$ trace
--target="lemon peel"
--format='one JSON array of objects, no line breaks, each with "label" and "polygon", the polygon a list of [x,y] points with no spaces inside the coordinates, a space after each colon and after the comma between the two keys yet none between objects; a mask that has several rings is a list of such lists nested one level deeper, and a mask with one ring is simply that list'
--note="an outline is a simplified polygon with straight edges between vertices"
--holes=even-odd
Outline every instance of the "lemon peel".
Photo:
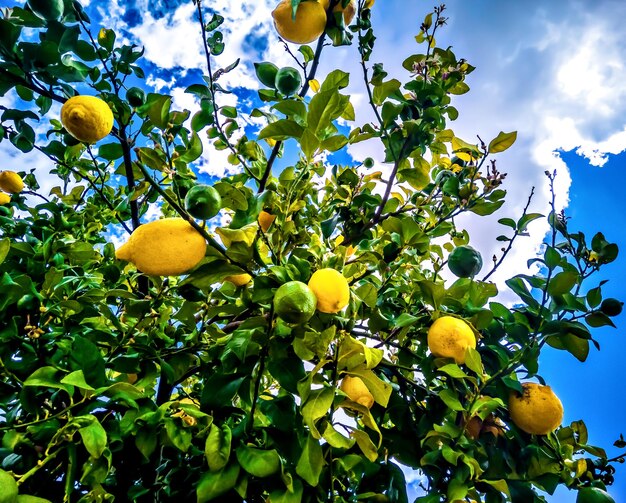
[{"label": "lemon peel", "polygon": [[266,233],[273,223],[276,218],[276,216],[270,213],[265,211],[261,211],[258,216],[257,220],[262,231]]},{"label": "lemon peel", "polygon": [[366,407],[369,409],[374,405],[374,397],[360,377],[345,376],[340,386],[340,390],[346,394],[350,400]]},{"label": "lemon peel", "polygon": [[293,20],[291,2],[283,0],[277,6],[272,13],[275,27],[281,38],[290,42],[298,44],[307,44],[312,42],[321,36],[325,29],[327,19],[325,10],[322,4],[315,1],[303,1],[298,6],[295,18]]},{"label": "lemon peel", "polygon": [[317,271],[311,276],[308,285],[311,289],[317,298],[317,308],[320,312],[333,314],[339,312],[348,305],[350,298],[350,289],[347,279],[337,270],[330,268],[325,268]]},{"label": "lemon peel", "polygon": [[95,143],[108,135],[112,131],[114,117],[110,108],[106,102],[96,97],[79,95],[71,98],[65,102],[61,109],[61,121],[63,125],[74,138],[86,143]]},{"label": "lemon peel", "polygon": [[247,284],[252,280],[252,275],[245,273],[240,274],[225,276],[224,280],[232,283],[238,287],[243,286]]},{"label": "lemon peel", "polygon": [[515,425],[527,433],[539,435],[545,435],[553,431],[561,424],[563,417],[563,408],[562,403],[550,387],[534,383],[522,383],[523,391],[521,395],[515,392],[511,392],[508,403],[509,411],[512,420]]},{"label": "lemon peel", "polygon": [[0,188],[6,192],[12,194],[16,194],[22,192],[24,188],[24,183],[21,177],[15,172],[9,170],[0,172]]},{"label": "lemon peel", "polygon": [[121,260],[129,261],[145,274],[159,276],[167,276],[184,274],[192,269],[202,260],[206,252],[206,242],[203,236],[190,224],[181,218],[167,218],[158,220],[139,226],[131,235],[128,241],[116,251],[116,257]]},{"label": "lemon peel", "polygon": [[9,204],[11,200],[11,196],[7,194],[3,193],[0,193],[0,205],[4,205]]},{"label": "lemon peel", "polygon": [[464,363],[466,351],[467,347],[476,348],[476,338],[470,326],[463,320],[450,316],[444,316],[437,319],[431,326],[428,331],[427,340],[428,346],[432,354],[436,357],[453,358],[457,364]]}]

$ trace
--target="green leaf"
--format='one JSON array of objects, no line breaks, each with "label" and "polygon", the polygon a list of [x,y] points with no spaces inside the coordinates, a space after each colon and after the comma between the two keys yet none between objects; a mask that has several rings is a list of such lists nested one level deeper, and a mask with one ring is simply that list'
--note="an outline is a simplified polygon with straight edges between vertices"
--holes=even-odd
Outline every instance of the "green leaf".
[{"label": "green leaf", "polygon": [[318,485],[320,475],[324,466],[323,451],[318,441],[310,435],[307,435],[306,440],[302,449],[302,453],[298,461],[296,468],[296,473],[310,485],[314,487]]},{"label": "green leaf", "polygon": [[330,72],[322,84],[320,91],[336,90],[346,88],[349,84],[350,74],[341,70],[336,69]]},{"label": "green leaf", "polygon": [[457,364],[447,364],[437,369],[453,378],[459,379],[463,379],[469,377]]},{"label": "green leaf", "polygon": [[401,84],[397,79],[392,79],[379,85],[374,86],[373,93],[373,103],[380,106],[390,96],[395,93],[399,91]]},{"label": "green leaf", "polygon": [[363,453],[369,461],[374,462],[378,459],[378,451],[375,445],[371,440],[368,434],[364,431],[356,429],[352,429],[350,433]]},{"label": "green leaf", "polygon": [[62,389],[70,393],[72,389],[70,385],[61,382],[63,372],[51,366],[45,366],[37,369],[23,382],[24,386],[46,387],[51,388]]},{"label": "green leaf", "polygon": [[318,420],[327,414],[333,401],[335,393],[334,389],[327,387],[319,389],[311,390],[307,400],[301,410],[304,422],[309,428],[313,437],[317,439],[322,438],[315,424],[317,420]]},{"label": "green leaf", "polygon": [[559,252],[554,248],[550,246],[547,246],[544,256],[544,260],[549,270],[553,270],[556,266],[557,267],[561,260],[561,256]]},{"label": "green leaf", "polygon": [[189,163],[194,161],[200,157],[203,151],[203,145],[198,135],[195,131],[192,131],[189,145],[186,151],[177,159],[181,162]]},{"label": "green leaf", "polygon": [[165,430],[169,439],[176,448],[183,452],[187,452],[191,446],[192,436],[192,432],[181,424],[180,421],[173,418],[165,418]]},{"label": "green leaf", "polygon": [[78,370],[69,374],[59,381],[64,384],[75,386],[79,388],[93,391],[96,389],[86,383],[84,374],[82,370]]},{"label": "green leaf", "polygon": [[265,139],[284,140],[291,138],[300,138],[304,132],[304,128],[295,121],[287,119],[282,119],[271,123],[261,130],[257,138],[259,140]]},{"label": "green leaf", "polygon": [[243,469],[252,475],[261,478],[268,477],[279,471],[280,467],[280,458],[276,449],[266,450],[246,445],[237,448],[236,453],[237,459]]},{"label": "green leaf", "polygon": [[110,29],[101,28],[98,34],[97,38],[99,45],[108,51],[112,51],[115,42],[116,36],[114,31]]},{"label": "green leaf", "polygon": [[10,249],[11,243],[10,239],[5,237],[5,238],[0,239],[0,264],[2,264],[7,256],[8,254]]},{"label": "green leaf", "polygon": [[104,427],[96,420],[89,425],[79,429],[79,433],[81,436],[84,446],[93,458],[99,458],[103,453],[107,446],[108,442],[106,430],[105,431]]},{"label": "green leaf", "polygon": [[216,472],[225,467],[228,462],[230,456],[232,435],[230,428],[226,423],[218,427],[215,423],[212,423],[205,444],[205,455],[210,471]]},{"label": "green leaf", "polygon": [[459,400],[457,396],[452,390],[448,389],[443,389],[439,394],[439,398],[451,409],[455,411],[461,411],[465,410]]},{"label": "green leaf", "polygon": [[240,470],[239,464],[232,464],[219,471],[213,472],[206,472],[201,478],[196,491],[197,495],[197,503],[203,503],[214,499],[226,493],[236,485]]},{"label": "green leaf", "polygon": [[531,214],[526,214],[521,217],[517,224],[517,228],[518,232],[525,232],[527,227],[529,223],[540,218],[542,218],[545,216],[543,214],[535,213],[529,213]]},{"label": "green leaf", "polygon": [[517,136],[517,132],[512,132],[508,133],[500,132],[490,143],[488,149],[489,153],[497,153],[502,152],[506,150],[511,147],[516,140]]},{"label": "green leaf", "polygon": [[310,161],[320,145],[320,141],[315,134],[310,128],[306,128],[302,134],[299,140],[301,147],[303,153],[306,159]]},{"label": "green leaf", "polygon": [[123,151],[122,147],[120,143],[110,143],[102,145],[98,148],[98,156],[110,161],[118,159],[122,157]]},{"label": "green leaf", "polygon": [[565,271],[557,274],[550,280],[548,287],[548,293],[553,296],[558,295],[562,295],[570,291],[578,281],[579,277],[576,272],[569,271]]},{"label": "green leaf", "polygon": [[141,106],[137,108],[137,113],[142,117],[147,115],[153,124],[159,129],[164,130],[167,126],[169,118],[169,113],[171,105],[171,98],[170,96],[153,93],[149,93],[146,98],[146,102]]},{"label": "green leaf", "polygon": [[587,358],[589,351],[589,341],[576,336],[572,334],[567,333],[559,336],[549,336],[546,340],[547,344],[556,349],[566,350],[578,359],[579,361],[584,362]]},{"label": "green leaf", "polygon": [[609,326],[616,328],[616,327],[612,320],[606,315],[600,312],[595,312],[586,316],[585,319],[586,323],[590,326],[596,328],[596,327]]}]

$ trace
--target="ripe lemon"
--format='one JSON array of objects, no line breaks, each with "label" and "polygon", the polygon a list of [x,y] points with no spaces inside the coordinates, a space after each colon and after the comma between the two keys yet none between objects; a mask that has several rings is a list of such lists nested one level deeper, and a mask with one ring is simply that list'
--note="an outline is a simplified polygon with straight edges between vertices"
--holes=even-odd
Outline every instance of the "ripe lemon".
[{"label": "ripe lemon", "polygon": [[87,143],[95,143],[108,135],[112,131],[114,117],[110,108],[106,102],[94,96],[74,96],[64,103],[61,110],[61,121],[64,126],[72,136],[81,141]]},{"label": "ripe lemon", "polygon": [[348,397],[352,401],[364,406],[368,408],[368,409],[372,407],[374,403],[374,398],[363,381],[358,377],[345,376],[341,383],[340,388]]},{"label": "ripe lemon", "polygon": [[457,364],[464,363],[466,350],[469,347],[476,348],[476,338],[472,330],[468,324],[462,320],[451,316],[443,316],[435,321],[429,329],[427,337],[428,346],[432,354],[437,357],[453,358]]},{"label": "ripe lemon", "polygon": [[278,317],[289,323],[298,324],[306,323],[315,313],[317,302],[316,296],[313,292],[305,283],[298,281],[291,281],[282,285],[276,290],[273,301],[274,311]]},{"label": "ripe lemon", "polygon": [[128,241],[116,251],[116,258],[132,262],[139,270],[149,275],[162,276],[178,275],[186,273],[195,267],[205,255],[206,249],[206,243],[204,237],[186,221],[180,218],[166,218],[142,225],[133,232]]},{"label": "ripe lemon", "polygon": [[317,271],[311,276],[308,285],[315,295],[317,299],[317,309],[322,312],[327,313],[336,313],[340,311],[349,304],[350,296],[350,290],[349,285],[345,277],[339,272],[334,269],[329,268],[325,268]]},{"label": "ripe lemon", "polygon": [[563,417],[563,407],[561,402],[549,386],[545,386],[535,383],[522,383],[523,391],[522,396],[513,391],[509,396],[508,406],[512,421],[521,429],[527,433],[539,435],[545,435],[553,431],[561,424]]},{"label": "ripe lemon", "polygon": [[0,189],[11,194],[16,194],[21,192],[24,188],[24,184],[22,178],[16,173],[12,171],[2,171],[0,174]]},{"label": "ripe lemon", "polygon": [[224,281],[228,281],[232,283],[238,287],[243,286],[247,284],[252,280],[252,276],[246,273],[241,273],[243,274],[231,275],[224,278]]},{"label": "ripe lemon", "polygon": [[208,185],[200,184],[192,187],[187,193],[185,199],[185,208],[190,215],[198,219],[207,220],[217,215],[220,211],[222,202],[220,194],[214,187]]},{"label": "ripe lemon", "polygon": [[0,193],[0,206],[5,205],[10,203],[11,199],[11,198],[8,194],[2,193]]},{"label": "ripe lemon", "polygon": [[305,1],[299,4],[295,19],[293,19],[291,2],[287,0],[282,0],[272,13],[276,30],[283,39],[296,44],[307,44],[312,42],[321,36],[324,31],[327,19],[325,10],[322,4],[315,1]]},{"label": "ripe lemon", "polygon": [[260,211],[259,215],[257,220],[262,231],[266,233],[273,223],[276,218],[276,216],[269,213],[265,211]]}]

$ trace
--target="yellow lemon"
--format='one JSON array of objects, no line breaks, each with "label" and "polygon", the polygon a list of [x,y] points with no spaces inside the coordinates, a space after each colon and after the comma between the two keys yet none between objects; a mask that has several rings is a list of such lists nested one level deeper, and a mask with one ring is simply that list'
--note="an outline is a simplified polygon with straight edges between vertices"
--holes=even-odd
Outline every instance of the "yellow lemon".
[{"label": "yellow lemon", "polygon": [[164,276],[184,274],[194,268],[205,256],[206,244],[204,237],[188,222],[180,218],[166,218],[142,225],[133,232],[128,241],[116,251],[116,258],[131,262],[141,271],[149,275]]},{"label": "yellow lemon", "polygon": [[308,285],[317,298],[317,309],[322,312],[327,313],[336,313],[340,311],[349,304],[350,296],[350,290],[349,285],[346,279],[340,272],[330,268],[325,268],[317,271],[311,276]]},{"label": "yellow lemon", "polygon": [[69,132],[73,136],[80,141],[87,143],[95,143],[108,135],[112,131],[114,117],[110,108],[106,102],[94,96],[84,96],[74,96],[64,103],[61,110],[61,121],[63,125]]},{"label": "yellow lemon", "polygon": [[0,189],[12,194],[16,194],[21,192],[24,188],[24,184],[22,178],[16,173],[12,171],[2,171],[0,174]]},{"label": "yellow lemon", "polygon": [[348,397],[352,401],[369,408],[373,406],[374,402],[374,398],[365,384],[359,377],[345,376],[341,383],[340,388]]},{"label": "yellow lemon", "polygon": [[527,433],[539,435],[545,435],[553,431],[561,424],[563,417],[563,407],[561,402],[551,389],[550,387],[534,383],[522,383],[523,392],[520,396],[517,392],[512,392],[509,397],[508,407],[512,421],[521,429]]},{"label": "yellow lemon", "polygon": [[327,19],[325,10],[322,4],[315,1],[305,1],[299,4],[295,19],[292,16],[292,7],[290,1],[282,0],[272,13],[276,30],[281,37],[286,40],[298,44],[307,44],[312,42],[321,36],[324,31]]},{"label": "yellow lemon", "polygon": [[258,222],[260,227],[263,232],[267,232],[276,218],[276,216],[269,213],[265,211],[260,211],[258,218]]},{"label": "yellow lemon", "polygon": [[11,198],[8,194],[2,193],[0,193],[0,205],[5,205],[10,203],[11,199]]},{"label": "yellow lemon", "polygon": [[468,324],[462,320],[451,316],[443,316],[435,321],[429,329],[427,337],[428,346],[432,354],[437,357],[453,358],[457,364],[465,363],[465,352],[468,347],[476,348],[476,338],[472,330]]},{"label": "yellow lemon", "polygon": [[241,273],[243,274],[231,275],[224,278],[224,281],[228,281],[232,283],[238,287],[243,286],[247,284],[252,280],[252,276],[246,273]]}]

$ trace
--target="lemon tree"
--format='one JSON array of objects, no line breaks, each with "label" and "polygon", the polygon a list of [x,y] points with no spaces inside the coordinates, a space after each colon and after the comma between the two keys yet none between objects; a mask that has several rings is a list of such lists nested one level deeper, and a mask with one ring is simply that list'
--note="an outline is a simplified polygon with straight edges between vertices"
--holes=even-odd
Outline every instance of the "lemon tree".
[{"label": "lemon tree", "polygon": [[[416,501],[540,502],[563,486],[577,492],[579,502],[609,501],[616,461],[602,447],[591,445],[583,417],[563,424],[568,410],[541,376],[540,354],[561,350],[583,363],[598,344],[595,328],[613,325],[624,304],[605,296],[597,272],[610,269],[619,248],[600,232],[590,237],[575,229],[552,202],[549,214],[498,215],[506,248],[482,271],[456,216],[492,216],[504,205],[507,185],[494,161],[515,142],[515,132],[504,132],[482,145],[454,133],[455,96],[468,92],[467,77],[475,67],[435,41],[446,22],[443,6],[426,15],[417,29],[415,54],[407,54],[400,68],[387,68],[378,53],[371,9],[385,9],[384,1],[278,1],[271,20],[294,60],[297,75],[269,61],[245,61],[259,78],[259,96],[236,109],[220,76],[236,69],[240,60],[219,68],[216,60],[229,42],[218,13],[207,15],[208,2],[194,1],[197,28],[206,42],[205,75],[185,88],[198,105],[191,110],[176,110],[171,96],[151,89],[142,50],[106,26],[95,26],[79,2],[27,1],[4,8],[0,18],[0,94],[11,97],[0,118],[0,142],[18,155],[0,174],[0,488],[1,501],[192,501],[303,502],[408,501],[406,470],[416,471],[424,484]],[[535,276],[515,275],[500,290],[489,279],[534,220],[546,218],[550,229]],[[210,180],[210,191],[198,180],[206,142],[226,154],[230,174]],[[335,45],[353,44],[358,76],[336,69],[321,75],[319,61],[335,61]],[[334,165],[329,154],[362,142],[381,153],[383,168],[368,158]],[[347,84],[360,84],[376,123],[357,124]],[[36,151],[48,161],[46,173],[35,171],[18,154]],[[498,302],[499,292],[518,297],[513,307]],[[458,278],[446,280],[447,266],[461,269]],[[553,196],[554,176],[545,181]]]}]

